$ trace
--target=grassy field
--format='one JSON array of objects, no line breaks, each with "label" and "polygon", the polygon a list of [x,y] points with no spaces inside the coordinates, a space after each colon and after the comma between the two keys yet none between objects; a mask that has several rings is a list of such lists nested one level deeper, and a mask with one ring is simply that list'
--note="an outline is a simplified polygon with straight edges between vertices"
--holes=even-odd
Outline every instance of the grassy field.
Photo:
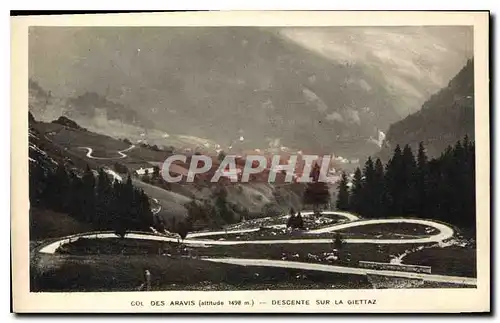
[{"label": "grassy field", "polygon": [[287,260],[340,265],[357,266],[360,260],[383,262],[389,262],[391,258],[390,255],[398,255],[414,245],[396,245],[384,246],[380,252],[377,245],[367,244],[348,244],[343,247],[341,251],[344,255],[351,254],[351,261],[344,260],[338,261],[330,261],[326,259],[333,250],[333,244],[274,244],[272,245],[246,245],[224,246],[214,246],[197,250],[199,256],[222,257],[232,257],[251,258],[268,259]]},{"label": "grassy field", "polygon": [[155,241],[122,239],[115,238],[102,240],[88,239],[80,239],[66,246],[63,251],[68,254],[77,255],[87,255],[104,254],[115,255],[119,254],[130,255],[165,255],[175,257],[231,257],[255,259],[268,259],[297,261],[358,267],[359,261],[389,262],[394,257],[411,250],[404,259],[405,264],[432,266],[432,273],[437,274],[474,277],[476,273],[475,265],[476,261],[474,249],[455,247],[439,248],[435,247],[417,250],[422,244],[377,245],[371,244],[345,244],[341,251],[343,255],[340,260],[327,260],[333,249],[333,244],[306,244],[237,245],[229,246],[191,247],[187,245]]},{"label": "grassy field", "polygon": [[122,141],[104,135],[91,132],[86,132],[65,127],[61,127],[59,130],[51,129],[47,136],[49,139],[58,144],[69,148],[78,147],[91,147],[96,151],[100,150],[105,151],[110,155],[120,150],[123,150],[129,147],[130,145]]},{"label": "grassy field", "polygon": [[350,238],[355,237],[365,237],[390,238],[397,238],[399,239],[421,237],[427,237],[437,233],[436,229],[432,227],[424,225],[412,223],[383,223],[381,224],[373,224],[361,226],[357,226],[338,230],[338,232]]},{"label": "grassy field", "polygon": [[[264,255],[265,249],[273,249],[278,253],[282,251],[289,254],[291,245],[281,250],[276,246],[262,246],[224,247],[224,251],[220,248],[191,248],[173,243],[117,239],[100,240],[82,239],[71,244],[65,251],[69,254],[39,255],[32,260],[32,271],[31,291],[135,291],[143,282],[143,273],[147,269],[152,273],[152,290],[240,290],[293,289],[369,289],[373,288],[367,277],[362,275],[335,274],[317,271],[308,271],[282,268],[242,266],[208,262],[199,259],[191,258],[198,252],[213,256],[235,256],[233,252],[239,252],[238,257],[268,258],[272,260],[272,252]],[[415,288],[449,288],[466,287],[452,284],[432,283],[415,284]],[[374,250],[369,248],[357,249],[358,253],[364,250],[364,256],[375,254]],[[381,255],[371,260],[379,261],[388,260]],[[308,261],[301,258],[302,254],[294,261]],[[298,253],[301,246],[295,246]],[[347,250],[354,251],[353,247]]]},{"label": "grassy field", "polygon": [[432,267],[432,272],[438,274],[449,274],[453,273],[453,275],[461,276],[476,277],[477,274],[476,269],[476,250],[473,248],[467,248],[455,247],[442,248],[427,248],[410,254],[405,258],[405,262],[412,263],[418,263],[418,264]]},{"label": "grassy field", "polygon": [[[211,240],[236,240],[240,241],[259,240],[278,240],[301,239],[333,239],[336,232],[339,232],[344,239],[353,239],[372,238],[374,237],[382,239],[397,239],[401,240],[427,237],[430,235],[424,234],[413,234],[393,233],[389,231],[381,232],[376,231],[376,232],[370,235],[366,229],[357,232],[357,228],[353,228],[352,232],[348,230],[340,230],[326,233],[316,234],[311,234],[306,230],[297,230],[289,231],[284,228],[283,229],[267,228],[261,228],[258,231],[239,233],[220,234],[203,237],[202,239]],[[334,224],[333,221],[330,225]],[[367,225],[368,228],[371,225]]]},{"label": "grassy field", "polygon": [[152,274],[152,290],[255,290],[278,289],[347,289],[372,288],[365,276],[324,273],[324,272],[265,267],[249,267],[214,263],[193,259],[173,258],[166,256],[148,255],[133,256],[111,255],[73,256],[59,256],[57,266],[39,268],[35,265],[31,268],[36,272],[32,275],[31,288],[32,292],[43,291],[80,291],[84,292],[103,291],[132,291],[137,290],[144,280],[144,272],[147,268]]},{"label": "grassy field", "polygon": [[57,212],[45,209],[35,208],[30,208],[30,240],[42,240],[50,238],[54,238],[79,233],[87,232],[93,230],[89,224],[80,222],[71,217],[67,214]]}]

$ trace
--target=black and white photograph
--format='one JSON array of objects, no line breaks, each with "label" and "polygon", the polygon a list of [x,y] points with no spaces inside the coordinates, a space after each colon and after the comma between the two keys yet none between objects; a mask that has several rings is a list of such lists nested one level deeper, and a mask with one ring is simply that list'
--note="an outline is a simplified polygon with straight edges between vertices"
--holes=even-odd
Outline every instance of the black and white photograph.
[{"label": "black and white photograph", "polygon": [[[277,298],[260,300],[270,306],[305,305],[304,295],[293,291],[335,290],[476,290],[478,286],[478,236],[490,233],[478,228],[476,184],[479,158],[476,153],[476,112],[488,113],[489,105],[478,106],[476,69],[486,63],[475,56],[474,25],[446,25],[370,26],[63,26],[28,26],[27,124],[29,193],[29,293],[56,293],[218,291],[292,291]],[[322,306],[349,305],[377,306],[373,296],[355,300],[328,297],[310,301]],[[163,306],[218,306],[219,300],[166,299]],[[248,308],[260,299],[235,299],[226,305]],[[138,307],[151,305],[137,301]]]}]

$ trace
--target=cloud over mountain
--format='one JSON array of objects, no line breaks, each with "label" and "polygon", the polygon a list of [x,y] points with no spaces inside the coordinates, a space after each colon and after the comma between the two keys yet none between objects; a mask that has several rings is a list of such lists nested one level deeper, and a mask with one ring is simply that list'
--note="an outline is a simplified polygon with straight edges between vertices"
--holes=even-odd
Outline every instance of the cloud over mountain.
[{"label": "cloud over mountain", "polygon": [[30,77],[43,88],[52,91],[54,97],[77,98],[87,93],[96,93],[114,103],[113,114],[120,105],[128,111],[133,111],[151,127],[170,133],[186,134],[214,140],[225,144],[239,137],[228,138],[228,134],[245,133],[245,144],[253,148],[267,146],[268,138],[279,138],[282,145],[298,149],[307,148],[327,152],[335,151],[344,154],[354,151],[365,151],[370,143],[369,138],[377,135],[378,131],[414,111],[465,63],[472,43],[471,30],[464,27],[431,27],[373,28],[369,27],[293,28],[265,28],[233,27],[229,28],[161,27],[31,27],[29,43],[30,53],[29,67]]}]

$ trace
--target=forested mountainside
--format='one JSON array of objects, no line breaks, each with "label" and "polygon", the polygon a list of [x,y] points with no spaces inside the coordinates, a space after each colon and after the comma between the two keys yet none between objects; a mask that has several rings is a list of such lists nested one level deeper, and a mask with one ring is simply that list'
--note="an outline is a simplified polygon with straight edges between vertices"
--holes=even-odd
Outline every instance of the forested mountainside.
[{"label": "forested mountainside", "polygon": [[447,86],[432,96],[423,104],[422,109],[417,112],[410,115],[404,119],[391,125],[387,134],[385,145],[381,153],[381,157],[387,157],[398,144],[402,146],[409,144],[415,149],[421,141],[425,145],[428,155],[432,157],[438,156],[445,150],[448,145],[453,145],[460,140],[466,135],[473,140],[474,138],[474,62],[471,58],[467,63],[453,79],[449,82]]}]

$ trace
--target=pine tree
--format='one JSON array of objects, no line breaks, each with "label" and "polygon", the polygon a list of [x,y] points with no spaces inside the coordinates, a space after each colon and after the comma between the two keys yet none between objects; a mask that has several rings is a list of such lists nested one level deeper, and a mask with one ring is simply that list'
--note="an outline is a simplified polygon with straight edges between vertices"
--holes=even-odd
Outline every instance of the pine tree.
[{"label": "pine tree", "polygon": [[418,203],[417,199],[415,185],[416,169],[416,164],[414,156],[411,148],[409,145],[405,145],[402,156],[402,164],[401,179],[400,183],[401,187],[403,200],[402,209],[402,216],[414,216],[418,211]]},{"label": "pine tree", "polygon": [[160,179],[161,177],[160,171],[160,167],[156,166],[154,166],[153,169],[153,179]]},{"label": "pine tree", "polygon": [[374,189],[372,193],[373,195],[374,205],[373,216],[376,218],[380,218],[385,217],[386,195],[386,190],[385,181],[384,176],[385,178],[384,166],[381,160],[378,157],[375,163],[374,184]]},{"label": "pine tree", "polygon": [[61,162],[54,173],[49,174],[48,179],[48,184],[46,185],[47,191],[47,203],[55,210],[59,212],[69,212],[69,191],[70,187],[69,178],[64,166]]},{"label": "pine tree", "polygon": [[303,205],[312,205],[315,212],[318,212],[321,205],[325,205],[329,203],[330,197],[328,186],[325,182],[320,181],[320,166],[317,164],[315,164],[312,169],[310,175],[312,179],[307,185],[304,192],[303,199]]},{"label": "pine tree", "polygon": [[363,182],[361,170],[360,171],[359,167],[355,169],[349,200],[349,208],[354,212],[360,214],[363,210]]},{"label": "pine tree", "polygon": [[83,201],[83,182],[71,169],[68,173],[69,183],[69,214],[78,219],[81,219],[83,214],[82,214],[84,202]]},{"label": "pine tree", "polygon": [[419,217],[425,217],[430,210],[428,210],[428,200],[427,202],[428,195],[429,179],[428,160],[423,142],[420,142],[417,157],[417,163],[416,168],[417,168],[415,181],[416,199],[417,205],[416,212]]},{"label": "pine tree", "polygon": [[363,191],[362,196],[362,203],[360,207],[360,212],[363,216],[368,217],[376,217],[375,215],[376,197],[374,193],[377,185],[375,175],[375,169],[374,164],[370,156],[366,162],[363,170],[362,183],[363,181],[362,188]]},{"label": "pine tree", "polygon": [[184,221],[180,221],[176,224],[176,228],[175,232],[178,233],[181,239],[184,240],[187,236],[190,230],[192,230],[190,223],[186,220],[182,220]]},{"label": "pine tree", "polygon": [[154,223],[153,214],[151,210],[151,207],[149,199],[142,189],[138,195],[139,196],[140,210],[140,216],[139,221],[136,226],[137,229],[141,229],[148,230]]},{"label": "pine tree", "polygon": [[45,173],[44,169],[39,162],[35,161],[36,162],[30,162],[29,167],[29,191],[30,205],[35,206],[43,203],[43,194],[46,188],[45,185],[46,185],[47,177]]},{"label": "pine tree", "polygon": [[342,250],[342,248],[344,244],[344,242],[340,234],[341,233],[336,232],[334,235],[333,244],[335,249],[338,251]]},{"label": "pine tree", "polygon": [[111,222],[109,209],[111,204],[111,183],[107,175],[102,168],[99,171],[97,184],[96,201],[96,210],[94,222],[99,228],[106,229],[112,226]]},{"label": "pine tree", "polygon": [[295,214],[293,213],[291,213],[287,221],[286,227],[289,228],[293,228],[295,221]]},{"label": "pine tree", "polygon": [[87,223],[91,223],[94,219],[96,211],[96,201],[95,182],[95,178],[93,172],[87,164],[85,172],[82,178],[82,189],[83,201],[82,209],[83,217]]},{"label": "pine tree", "polygon": [[144,174],[141,179],[143,182],[148,183],[150,182],[149,171],[146,169]]},{"label": "pine tree", "polygon": [[304,229],[304,223],[300,210],[297,214],[296,218],[295,216],[296,224],[295,222],[295,227],[299,229]]},{"label": "pine tree", "polygon": [[423,155],[419,156],[417,166],[418,170],[417,185],[421,185],[425,184],[425,195],[420,193],[419,202],[425,204],[425,214],[420,216],[432,218],[453,224],[463,228],[475,230],[475,172],[471,162],[474,154],[474,144],[466,138],[461,142],[457,142],[453,147],[449,146],[442,154],[439,158],[433,159],[427,162],[425,170],[426,174],[424,181],[421,178],[421,169],[425,159]]},{"label": "pine tree", "polygon": [[[147,230],[154,224],[154,220],[148,196],[141,190],[134,188],[130,175],[124,184],[117,181],[111,182],[104,170],[100,169],[98,175],[97,184],[92,171],[88,165],[81,179],[77,176],[73,170],[68,170],[61,162],[55,171],[49,170],[47,176],[37,176],[45,183],[39,183],[40,192],[34,191],[29,194],[36,196],[39,193],[44,206],[53,210],[67,213],[81,221],[93,224],[95,229],[112,229],[122,238],[128,230]],[[33,164],[32,169],[37,166]]]},{"label": "pine tree", "polygon": [[403,186],[402,181],[403,168],[402,165],[402,154],[401,149],[398,144],[395,149],[392,157],[387,164],[386,169],[385,176],[384,180],[386,184],[386,191],[385,198],[386,203],[387,216],[392,216],[394,215],[401,216],[403,211],[403,203],[404,193],[402,187]]},{"label": "pine tree", "polygon": [[476,202],[475,165],[475,146],[474,142],[470,141],[467,134],[464,139],[465,158],[464,163],[464,172],[465,176],[463,197],[464,201],[464,221],[467,227],[474,229],[475,233],[476,219]]},{"label": "pine tree", "polygon": [[236,215],[234,211],[230,207],[227,201],[227,194],[228,194],[227,190],[224,186],[220,186],[215,190],[213,194],[213,198],[215,206],[216,211],[219,217],[227,224],[234,223]]},{"label": "pine tree", "polygon": [[343,172],[338,187],[338,196],[336,204],[336,209],[345,211],[349,210],[349,193],[348,182],[348,178],[345,172]]}]

